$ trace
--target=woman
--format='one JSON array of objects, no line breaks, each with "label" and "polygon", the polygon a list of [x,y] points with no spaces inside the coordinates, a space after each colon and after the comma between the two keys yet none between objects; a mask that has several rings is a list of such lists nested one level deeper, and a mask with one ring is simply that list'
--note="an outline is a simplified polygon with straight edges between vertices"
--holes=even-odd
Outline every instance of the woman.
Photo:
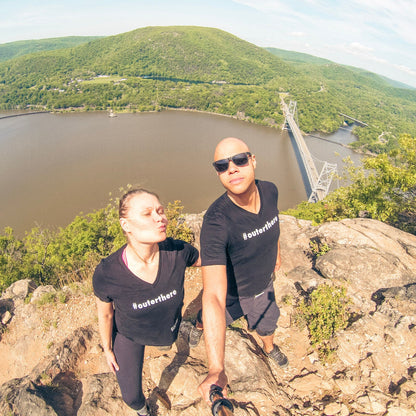
[{"label": "woman", "polygon": [[121,199],[119,205],[119,221],[127,240],[127,244],[100,262],[95,271],[93,278],[93,285],[97,303],[99,328],[105,355],[110,369],[116,374],[124,401],[141,416],[150,415],[142,389],[142,373],[145,345],[160,346],[169,346],[176,340],[181,320],[181,311],[184,293],[184,274],[186,267],[199,265],[199,252],[186,242],[166,238],[167,217],[157,195],[143,189],[137,189],[127,192]]}]

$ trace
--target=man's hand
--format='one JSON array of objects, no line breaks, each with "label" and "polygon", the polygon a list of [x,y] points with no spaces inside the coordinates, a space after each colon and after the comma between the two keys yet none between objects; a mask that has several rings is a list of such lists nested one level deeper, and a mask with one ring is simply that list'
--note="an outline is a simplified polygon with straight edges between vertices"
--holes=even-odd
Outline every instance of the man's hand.
[{"label": "man's hand", "polygon": [[199,386],[198,390],[205,401],[211,407],[210,394],[210,390],[212,384],[217,385],[223,389],[223,393],[224,397],[227,397],[227,391],[226,386],[228,382],[227,376],[223,370],[219,373],[209,373],[203,382]]}]

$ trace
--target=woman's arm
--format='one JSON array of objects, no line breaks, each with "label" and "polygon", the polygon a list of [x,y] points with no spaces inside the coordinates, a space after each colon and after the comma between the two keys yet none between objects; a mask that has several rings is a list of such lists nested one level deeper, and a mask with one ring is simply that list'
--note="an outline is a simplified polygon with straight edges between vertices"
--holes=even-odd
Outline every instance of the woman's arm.
[{"label": "woman's arm", "polygon": [[97,298],[96,299],[97,309],[98,315],[99,331],[101,338],[102,344],[108,365],[111,371],[114,373],[119,370],[119,367],[116,360],[112,347],[112,338],[113,324],[114,310],[112,302],[104,302]]}]

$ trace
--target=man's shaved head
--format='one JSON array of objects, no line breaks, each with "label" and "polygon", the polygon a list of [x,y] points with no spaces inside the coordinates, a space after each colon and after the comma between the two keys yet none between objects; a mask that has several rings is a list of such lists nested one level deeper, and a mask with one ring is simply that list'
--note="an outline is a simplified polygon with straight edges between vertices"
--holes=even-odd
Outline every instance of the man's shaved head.
[{"label": "man's shaved head", "polygon": [[236,154],[250,151],[246,143],[240,139],[233,137],[229,137],[221,140],[216,147],[214,155],[214,161],[226,158]]}]

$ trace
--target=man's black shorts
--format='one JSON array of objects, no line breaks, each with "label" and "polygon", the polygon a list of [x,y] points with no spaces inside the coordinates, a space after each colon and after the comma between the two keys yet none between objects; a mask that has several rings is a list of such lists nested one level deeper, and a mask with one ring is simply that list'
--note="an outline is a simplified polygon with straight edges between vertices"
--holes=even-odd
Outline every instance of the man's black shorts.
[{"label": "man's black shorts", "polygon": [[235,297],[227,296],[226,305],[226,326],[243,316],[245,316],[247,320],[249,329],[254,330],[261,336],[267,336],[273,334],[276,328],[278,319],[280,315],[280,311],[276,303],[273,285],[272,280],[264,291],[252,297]]}]

